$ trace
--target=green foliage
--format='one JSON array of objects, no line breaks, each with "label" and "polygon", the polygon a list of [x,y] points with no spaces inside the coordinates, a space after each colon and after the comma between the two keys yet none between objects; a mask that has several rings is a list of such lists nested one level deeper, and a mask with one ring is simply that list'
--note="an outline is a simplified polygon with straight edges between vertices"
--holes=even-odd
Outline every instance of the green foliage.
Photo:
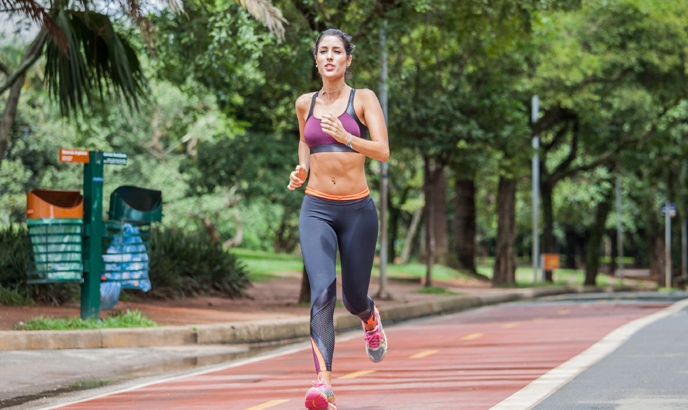
[{"label": "green foliage", "polygon": [[19,288],[25,280],[28,264],[29,247],[28,244],[28,232],[26,228],[16,225],[11,225],[5,229],[0,229],[0,286],[7,290]]},{"label": "green foliage", "polygon": [[158,326],[158,324],[144,316],[139,310],[127,310],[124,312],[114,312],[107,317],[101,320],[93,319],[84,320],[80,318],[58,318],[40,317],[32,319],[23,324],[15,326],[15,330],[24,330],[28,331],[35,330],[80,330],[95,329],[118,328],[133,328],[154,327]]},{"label": "green foliage", "polygon": [[451,296],[458,295],[458,293],[452,291],[446,288],[440,287],[422,287],[415,291],[416,293],[427,294],[442,295]]},{"label": "green foliage", "polygon": [[269,252],[252,250],[244,248],[233,248],[232,252],[246,267],[252,282],[262,281],[273,278],[286,273],[300,273],[303,268],[303,261],[301,257],[297,255],[285,254],[277,254]]},{"label": "green foliage", "polygon": [[169,299],[173,299],[203,295],[214,295],[232,298],[242,296],[250,285],[246,268],[233,254],[225,250],[218,244],[212,244],[209,237],[201,232],[190,232],[174,228],[168,228],[153,231],[149,253],[149,274],[152,286],[149,296]]},{"label": "green foliage", "polygon": [[21,289],[17,288],[6,288],[0,285],[0,305],[9,306],[20,306],[35,305],[35,302],[25,294],[21,292]]}]

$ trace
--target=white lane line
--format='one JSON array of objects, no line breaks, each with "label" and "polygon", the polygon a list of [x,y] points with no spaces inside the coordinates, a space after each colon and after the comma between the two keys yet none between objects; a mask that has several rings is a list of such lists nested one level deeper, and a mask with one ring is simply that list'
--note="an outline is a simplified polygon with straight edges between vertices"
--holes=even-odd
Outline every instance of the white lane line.
[{"label": "white lane line", "polygon": [[655,322],[678,312],[688,306],[688,299],[685,299],[651,315],[634,320],[614,330],[598,342],[578,355],[548,372],[525,387],[491,408],[491,410],[520,410],[531,409],[588,368],[611,353],[620,346],[634,334],[643,328]]}]

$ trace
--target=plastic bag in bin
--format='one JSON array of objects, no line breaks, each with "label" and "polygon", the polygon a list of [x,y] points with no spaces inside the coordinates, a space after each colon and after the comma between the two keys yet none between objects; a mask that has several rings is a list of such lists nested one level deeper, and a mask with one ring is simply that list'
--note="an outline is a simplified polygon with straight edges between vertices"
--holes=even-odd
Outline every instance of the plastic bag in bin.
[{"label": "plastic bag in bin", "polygon": [[141,238],[139,228],[128,223],[122,223],[122,235],[115,237],[103,256],[104,266],[104,270],[102,278],[102,282],[114,281],[120,283],[122,289],[139,289],[145,292],[149,291],[151,287],[150,281],[148,275],[148,256],[146,247]]}]

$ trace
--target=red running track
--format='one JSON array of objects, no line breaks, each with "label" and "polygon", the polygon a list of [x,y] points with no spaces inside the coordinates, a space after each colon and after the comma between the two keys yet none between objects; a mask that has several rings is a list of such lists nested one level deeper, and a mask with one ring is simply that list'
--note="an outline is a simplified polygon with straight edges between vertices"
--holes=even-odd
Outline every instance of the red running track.
[{"label": "red running track", "polygon": [[[660,302],[600,302],[584,304],[567,303],[504,305],[485,308],[421,322],[410,323],[386,329],[390,347],[385,360],[376,365],[365,356],[363,337],[339,337],[335,349],[333,384],[338,410],[376,410],[489,409],[550,370],[577,355],[617,328],[635,319],[654,313],[669,304]],[[65,406],[60,409],[128,409],[186,409],[291,410],[304,408],[303,398],[314,376],[310,348],[294,353],[205,373],[173,379]]]}]

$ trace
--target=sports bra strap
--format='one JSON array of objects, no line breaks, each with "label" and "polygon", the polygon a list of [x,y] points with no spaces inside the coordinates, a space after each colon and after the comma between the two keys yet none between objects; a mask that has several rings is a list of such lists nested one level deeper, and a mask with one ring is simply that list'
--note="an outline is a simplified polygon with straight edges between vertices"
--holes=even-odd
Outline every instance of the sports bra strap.
[{"label": "sports bra strap", "polygon": [[312,98],[312,99],[307,117],[307,119],[311,117],[316,99],[319,93],[319,91],[316,91]]}]

